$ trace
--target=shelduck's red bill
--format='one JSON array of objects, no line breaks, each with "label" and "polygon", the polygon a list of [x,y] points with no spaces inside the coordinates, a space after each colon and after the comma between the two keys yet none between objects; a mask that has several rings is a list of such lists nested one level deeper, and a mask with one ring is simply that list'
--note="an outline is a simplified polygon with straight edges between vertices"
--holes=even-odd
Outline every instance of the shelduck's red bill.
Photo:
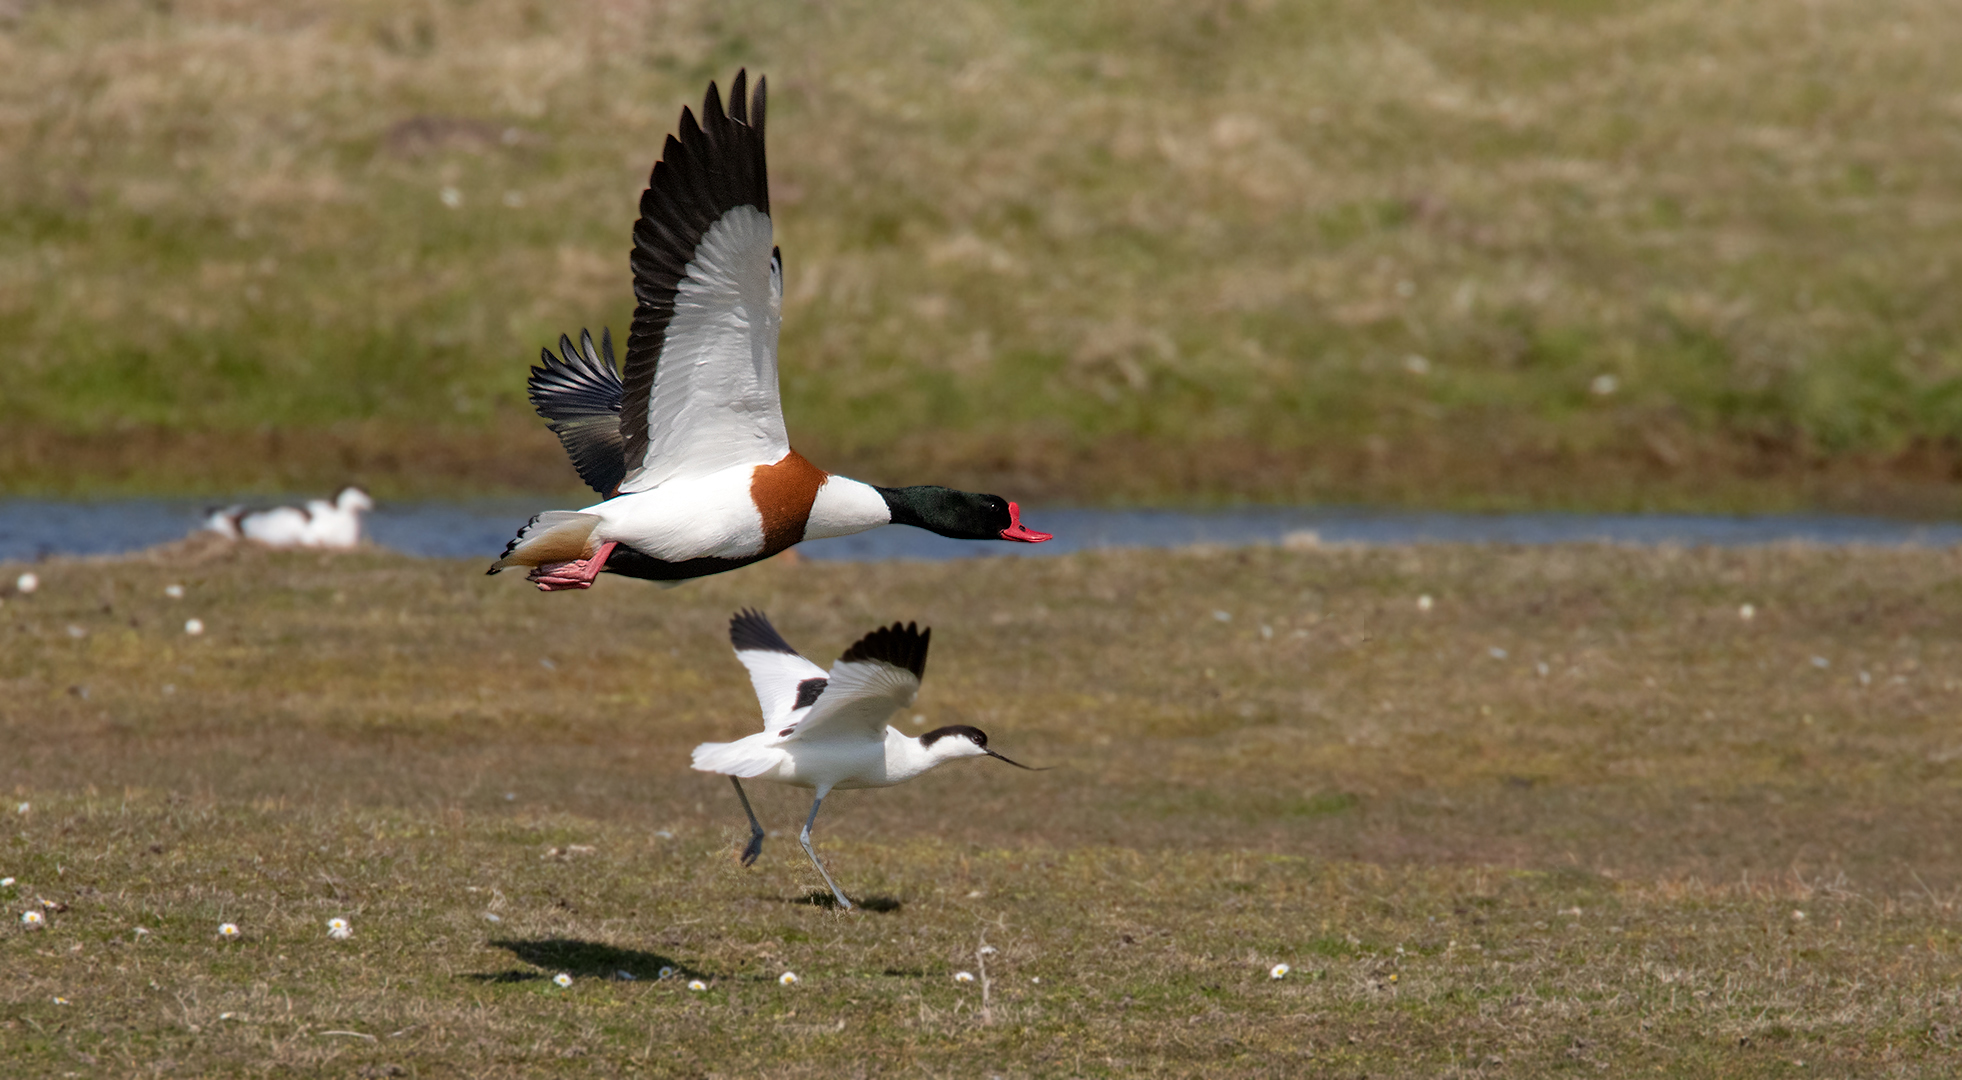
[{"label": "shelduck's red bill", "polygon": [[1000,537],[1005,540],[1033,543],[1039,543],[1053,539],[1052,534],[1035,531],[1028,528],[1021,523],[1018,503],[1010,502],[1008,507],[1011,518],[1011,525],[1000,532]]}]

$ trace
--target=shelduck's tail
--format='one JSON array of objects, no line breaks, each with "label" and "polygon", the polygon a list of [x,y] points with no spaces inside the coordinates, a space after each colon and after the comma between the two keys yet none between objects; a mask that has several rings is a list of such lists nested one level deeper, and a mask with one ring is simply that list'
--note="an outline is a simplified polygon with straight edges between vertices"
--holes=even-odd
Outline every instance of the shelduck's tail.
[{"label": "shelduck's tail", "polygon": [[574,511],[548,511],[533,517],[507,546],[501,558],[487,572],[493,574],[513,566],[533,567],[590,558],[599,546],[592,535],[600,520],[598,515]]},{"label": "shelduck's tail", "polygon": [[752,741],[754,737],[727,743],[705,743],[696,747],[692,754],[692,766],[694,770],[745,778],[756,777],[768,772],[780,762],[783,752],[777,748],[759,745]]}]

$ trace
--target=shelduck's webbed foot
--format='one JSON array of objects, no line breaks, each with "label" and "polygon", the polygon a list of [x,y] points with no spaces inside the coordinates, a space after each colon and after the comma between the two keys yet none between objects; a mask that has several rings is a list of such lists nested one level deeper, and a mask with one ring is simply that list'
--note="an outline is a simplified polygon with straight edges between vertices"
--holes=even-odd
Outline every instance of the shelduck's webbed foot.
[{"label": "shelduck's webbed foot", "polygon": [[752,866],[761,854],[765,833],[759,829],[752,833],[750,839],[740,855],[740,864],[745,867]]},{"label": "shelduck's webbed foot", "polygon": [[599,546],[592,556],[584,559],[542,564],[531,569],[527,576],[542,591],[555,591],[590,588],[616,546],[616,542],[608,542]]}]

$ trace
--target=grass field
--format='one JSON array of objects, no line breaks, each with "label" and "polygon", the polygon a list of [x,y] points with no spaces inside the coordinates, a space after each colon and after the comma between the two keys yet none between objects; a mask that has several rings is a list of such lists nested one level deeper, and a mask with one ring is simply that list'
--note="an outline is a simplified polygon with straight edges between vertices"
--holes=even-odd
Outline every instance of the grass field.
[{"label": "grass field", "polygon": [[386,494],[571,487],[557,447],[522,404],[523,369],[560,333],[628,320],[626,246],[634,199],[680,107],[743,64],[770,77],[773,196],[787,267],[783,385],[793,436],[817,460],[887,483],[933,477],[1037,500],[1341,499],[1462,505],[1767,508],[1806,505],[1948,512],[1962,457],[1962,316],[1953,302],[1962,214],[1962,24],[1942,0],[1480,0],[1474,3],[1226,0],[1072,4],[883,2],[724,4],[687,0],[560,5],[506,0],[97,0],[0,3],[0,328],[11,372],[0,405],[0,490],[16,492],[295,490],[359,479]]},{"label": "grass field", "polygon": [[[0,605],[0,877],[0,1071],[8,1075],[677,1076],[1947,1076],[1962,1051],[1962,843],[1962,681],[1955,625],[1962,555],[1952,551],[1439,548],[1136,553],[887,566],[774,562],[668,592],[610,579],[586,595],[542,596],[470,564],[188,548],[118,561],[41,563],[39,590]],[[754,870],[735,865],[743,818],[725,781],[686,770],[689,747],[749,730],[755,703],[723,636],[729,612],[760,604],[794,642],[827,659],[869,626],[900,617],[934,625],[934,650],[914,725],[969,722],[1045,774],[965,762],[898,789],[833,795],[815,833],[836,878],[869,909],[846,915],[812,900],[822,886],[794,843],[803,794],[752,785],[772,837]]]}]

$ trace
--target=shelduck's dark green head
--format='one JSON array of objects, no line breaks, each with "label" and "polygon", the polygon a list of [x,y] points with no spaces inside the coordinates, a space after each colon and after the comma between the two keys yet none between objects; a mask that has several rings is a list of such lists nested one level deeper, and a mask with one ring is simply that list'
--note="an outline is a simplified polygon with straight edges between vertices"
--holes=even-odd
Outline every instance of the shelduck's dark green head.
[{"label": "shelduck's dark green head", "polygon": [[931,485],[897,488],[876,488],[888,505],[893,523],[916,526],[955,539],[994,540],[1038,543],[1052,539],[1052,534],[1035,531],[1022,524],[1018,505],[997,495],[973,493]]}]

